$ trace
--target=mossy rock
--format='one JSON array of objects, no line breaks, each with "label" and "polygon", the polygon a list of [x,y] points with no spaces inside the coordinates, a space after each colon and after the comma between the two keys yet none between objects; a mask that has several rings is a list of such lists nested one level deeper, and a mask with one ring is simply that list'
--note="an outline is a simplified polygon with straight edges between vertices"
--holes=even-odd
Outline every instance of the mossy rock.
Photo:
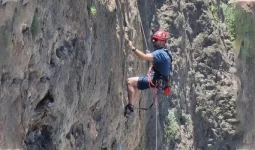
[{"label": "mossy rock", "polygon": [[38,35],[39,31],[39,20],[38,11],[36,10],[32,21],[31,28],[31,33],[33,38],[34,38]]}]

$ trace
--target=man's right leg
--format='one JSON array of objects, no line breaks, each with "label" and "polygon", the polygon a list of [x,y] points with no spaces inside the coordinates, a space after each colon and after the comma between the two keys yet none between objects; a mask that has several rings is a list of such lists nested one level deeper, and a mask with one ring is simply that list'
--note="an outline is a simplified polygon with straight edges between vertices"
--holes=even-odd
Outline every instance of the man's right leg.
[{"label": "man's right leg", "polygon": [[132,77],[127,79],[127,83],[128,99],[128,103],[132,105],[136,104],[135,103],[135,99],[137,94],[137,89],[138,91],[137,85],[139,77]]}]

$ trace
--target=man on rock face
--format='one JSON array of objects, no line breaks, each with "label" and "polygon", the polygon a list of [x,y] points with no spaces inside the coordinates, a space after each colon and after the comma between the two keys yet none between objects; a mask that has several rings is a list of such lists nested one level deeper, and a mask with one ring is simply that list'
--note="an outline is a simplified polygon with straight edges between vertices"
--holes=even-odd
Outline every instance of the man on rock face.
[{"label": "man on rock face", "polygon": [[138,56],[140,59],[148,61],[153,62],[153,69],[155,73],[154,74],[152,81],[149,81],[149,77],[147,76],[142,76],[132,77],[127,79],[128,103],[125,107],[125,109],[124,116],[128,118],[129,117],[131,117],[134,111],[134,107],[135,99],[138,90],[143,90],[147,89],[151,87],[155,87],[157,83],[157,81],[161,79],[167,81],[165,82],[169,83],[169,78],[168,78],[170,74],[172,61],[172,57],[171,53],[166,47],[167,40],[169,37],[167,32],[163,30],[158,30],[153,34],[152,39],[153,45],[155,49],[152,53],[150,53],[146,54],[136,48],[130,40],[129,45],[134,54]]}]

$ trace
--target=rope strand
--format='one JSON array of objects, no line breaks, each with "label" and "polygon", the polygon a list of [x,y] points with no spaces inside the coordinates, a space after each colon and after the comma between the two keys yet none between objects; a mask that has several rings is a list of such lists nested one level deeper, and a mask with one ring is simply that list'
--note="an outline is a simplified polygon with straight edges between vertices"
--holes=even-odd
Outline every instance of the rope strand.
[{"label": "rope strand", "polygon": [[157,112],[158,108],[157,110],[157,105],[155,106],[156,116],[156,139],[155,150],[157,150],[157,122],[158,110]]},{"label": "rope strand", "polygon": [[153,67],[153,66],[152,64],[148,71],[147,75],[149,83],[149,87],[152,88],[153,88],[153,97],[154,103],[156,114],[156,127],[155,131],[156,130],[155,145],[155,150],[157,150],[157,113],[158,115],[157,110],[157,88],[156,88],[158,85],[156,82],[155,85],[151,79],[151,78],[150,74]]},{"label": "rope strand", "polygon": [[[138,9],[139,20],[142,32],[145,43],[146,47],[146,50],[148,50],[148,46],[147,41],[145,36],[145,32],[144,31],[142,22],[140,12],[138,7]],[[138,6],[138,2],[137,5]]]}]

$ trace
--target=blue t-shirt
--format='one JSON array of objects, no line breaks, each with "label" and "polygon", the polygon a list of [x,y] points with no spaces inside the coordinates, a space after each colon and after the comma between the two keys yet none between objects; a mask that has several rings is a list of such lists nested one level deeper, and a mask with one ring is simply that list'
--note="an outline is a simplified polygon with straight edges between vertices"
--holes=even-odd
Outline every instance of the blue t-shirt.
[{"label": "blue t-shirt", "polygon": [[167,52],[164,51],[164,49],[159,49],[157,50],[153,52],[152,51],[154,65],[154,69],[160,73],[160,74],[164,76],[168,76],[170,75],[171,67],[171,59],[167,53]]}]

